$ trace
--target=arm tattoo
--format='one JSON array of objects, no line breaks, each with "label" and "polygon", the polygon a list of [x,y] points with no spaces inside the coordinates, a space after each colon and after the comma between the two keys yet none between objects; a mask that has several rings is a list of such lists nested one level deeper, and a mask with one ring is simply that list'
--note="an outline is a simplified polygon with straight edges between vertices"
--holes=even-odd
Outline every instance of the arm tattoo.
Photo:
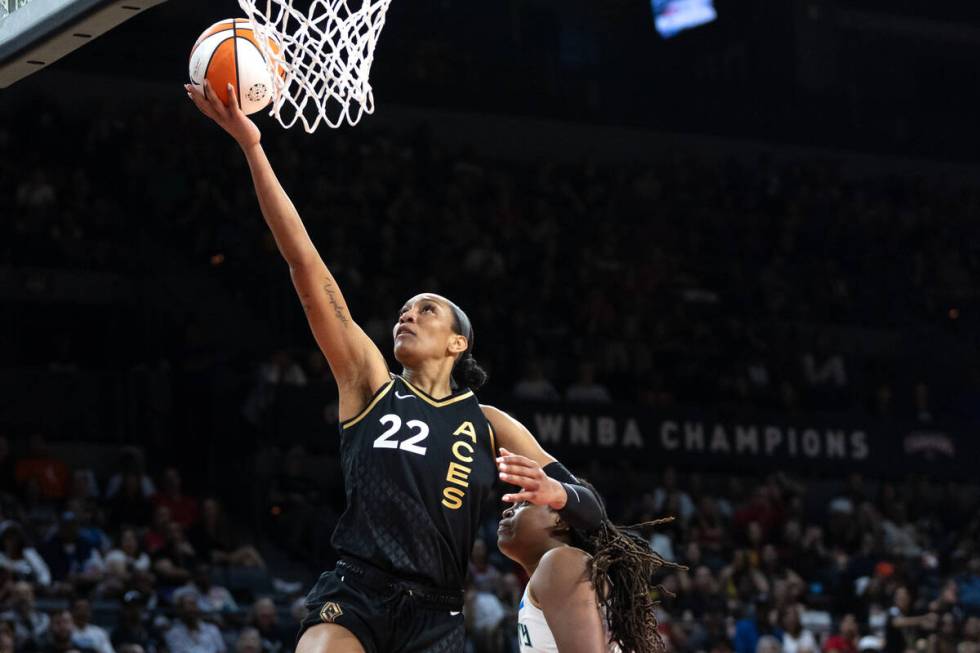
[{"label": "arm tattoo", "polygon": [[336,293],[337,291],[330,281],[328,281],[324,284],[323,288],[327,295],[328,295],[329,301],[334,310],[335,315],[340,322],[346,327],[349,325],[349,318],[344,314],[344,310],[337,301]]}]

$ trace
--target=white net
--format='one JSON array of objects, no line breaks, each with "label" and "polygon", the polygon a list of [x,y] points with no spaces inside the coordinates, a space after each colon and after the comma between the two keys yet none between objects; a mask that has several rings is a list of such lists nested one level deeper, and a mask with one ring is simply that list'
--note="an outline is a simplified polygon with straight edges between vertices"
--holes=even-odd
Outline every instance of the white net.
[{"label": "white net", "polygon": [[274,80],[274,96],[271,113],[287,129],[300,121],[310,134],[323,122],[335,128],[345,124],[356,125],[364,115],[374,112],[374,100],[369,78],[375,50],[391,0],[238,0],[252,23]]}]

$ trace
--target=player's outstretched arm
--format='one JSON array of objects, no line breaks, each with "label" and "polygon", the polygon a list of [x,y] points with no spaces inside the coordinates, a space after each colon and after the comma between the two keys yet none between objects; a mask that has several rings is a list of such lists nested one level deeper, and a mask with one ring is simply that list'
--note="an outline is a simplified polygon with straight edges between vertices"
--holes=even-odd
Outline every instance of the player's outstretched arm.
[{"label": "player's outstretched arm", "polygon": [[550,551],[543,556],[530,581],[530,592],[532,597],[537,600],[554,637],[559,653],[606,653],[608,649],[605,631],[593,587],[589,580],[588,557],[584,551],[571,547],[560,547]]},{"label": "player's outstretched arm", "polygon": [[335,280],[314,246],[296,209],[280,183],[262,147],[260,130],[240,109],[234,89],[229,84],[228,105],[223,104],[212,90],[205,95],[190,85],[185,85],[188,94],[200,111],[213,120],[236,140],[246,156],[262,213],[290,270],[291,276],[314,335],[330,366],[340,391],[340,413],[342,419],[353,416],[362,409],[373,392],[389,380],[388,369],[381,353],[370,339],[352,319],[345,300]]}]

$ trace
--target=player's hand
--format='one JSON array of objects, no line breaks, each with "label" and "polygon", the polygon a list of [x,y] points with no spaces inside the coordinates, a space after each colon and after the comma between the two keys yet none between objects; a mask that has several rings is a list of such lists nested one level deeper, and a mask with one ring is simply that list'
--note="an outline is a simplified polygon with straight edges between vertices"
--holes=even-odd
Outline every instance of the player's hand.
[{"label": "player's hand", "polygon": [[514,454],[504,448],[500,448],[501,456],[496,459],[500,479],[506,483],[519,486],[523,489],[517,493],[503,495],[503,501],[516,504],[525,501],[538,505],[547,505],[553,509],[558,510],[563,509],[567,502],[567,492],[562,484],[546,474],[538,463],[526,457]]},{"label": "player's hand", "polygon": [[243,149],[258,144],[261,139],[261,133],[255,123],[244,114],[239,107],[237,95],[233,85],[229,83],[227,88],[228,100],[227,104],[222,103],[208,81],[204,80],[205,93],[189,83],[184,86],[188,96],[192,100],[199,110],[214,121],[234,138]]}]

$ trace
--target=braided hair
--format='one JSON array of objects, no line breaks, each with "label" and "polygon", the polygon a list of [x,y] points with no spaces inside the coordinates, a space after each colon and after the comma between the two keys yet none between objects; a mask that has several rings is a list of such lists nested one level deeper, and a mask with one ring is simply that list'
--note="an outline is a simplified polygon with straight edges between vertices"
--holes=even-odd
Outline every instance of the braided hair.
[{"label": "braided hair", "polygon": [[[611,641],[616,643],[624,653],[663,653],[665,646],[658,632],[658,624],[654,610],[662,596],[671,596],[670,592],[654,581],[654,576],[663,568],[686,570],[684,566],[666,560],[651,548],[646,540],[636,532],[671,522],[674,518],[670,517],[627,527],[618,527],[606,518],[596,530],[586,533],[570,527],[571,544],[591,554],[587,572],[607,622]],[[578,483],[592,489],[596,496],[600,496],[588,482],[579,478]]]}]

